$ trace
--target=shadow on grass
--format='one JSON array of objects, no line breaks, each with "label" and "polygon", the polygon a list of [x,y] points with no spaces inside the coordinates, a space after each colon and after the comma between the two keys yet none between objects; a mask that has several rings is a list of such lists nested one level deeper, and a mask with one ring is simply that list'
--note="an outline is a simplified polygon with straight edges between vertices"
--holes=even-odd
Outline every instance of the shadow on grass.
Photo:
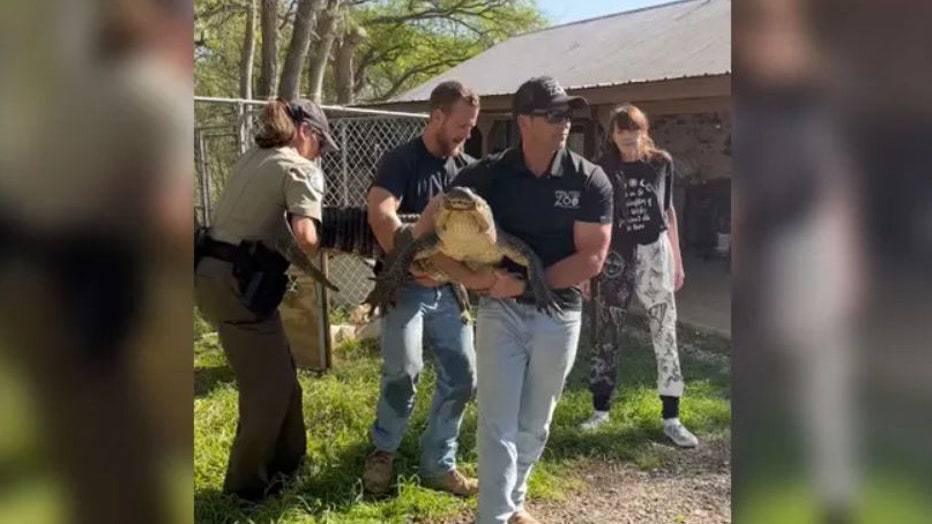
[{"label": "shadow on grass", "polygon": [[[582,340],[575,364],[568,378],[562,399],[556,410],[544,459],[557,462],[582,458],[640,462],[645,456],[677,451],[662,433],[661,403],[657,389],[656,361],[646,326],[627,327],[622,335],[622,349],[619,356],[618,375],[612,406],[612,422],[598,431],[589,433],[579,430],[578,426],[593,413],[588,381],[591,346],[587,340]],[[680,414],[703,441],[703,434],[719,438],[728,430],[730,422],[729,400],[731,393],[730,367],[725,360],[706,359],[680,351],[680,361],[686,384]],[[721,355],[728,342],[723,339],[714,341],[715,347],[707,349],[704,344],[701,349]]]},{"label": "shadow on grass", "polygon": [[635,461],[652,442],[659,442],[662,436],[661,432],[650,427],[638,426],[630,426],[625,428],[588,433],[579,432],[575,427],[555,427],[551,433],[545,453],[545,459],[555,462],[581,458],[590,458],[629,462]]},{"label": "shadow on grass", "polygon": [[[626,392],[643,387],[656,388],[657,381],[656,359],[646,326],[633,325],[625,328],[622,334],[618,363],[618,375],[614,400],[615,404],[624,401]],[[685,352],[680,348],[681,367],[686,384],[686,391],[683,397],[688,397],[691,383],[702,381],[709,382],[715,395],[730,399],[731,382],[730,366],[723,366],[715,361],[701,358]],[[565,392],[588,391],[588,380],[592,347],[587,337],[581,340],[574,366],[567,380]],[[730,343],[722,337],[697,332],[685,337],[678,335],[682,346],[684,342],[697,345],[705,352],[711,352],[723,358],[722,354],[730,351]]]},{"label": "shadow on grass", "polygon": [[[214,489],[198,490],[195,495],[195,522],[216,524],[232,522],[279,522],[311,518],[330,522],[328,518],[340,522],[382,522],[387,517],[406,513],[405,508],[419,505],[416,501],[399,490],[409,488],[410,482],[401,488],[403,481],[416,475],[416,459],[412,461],[409,453],[401,449],[396,460],[397,484],[388,493],[378,496],[365,493],[362,486],[361,476],[366,457],[370,450],[368,443],[354,443],[329,459],[326,464],[315,464],[312,459],[305,463],[295,478],[291,479],[281,493],[254,504],[242,502],[234,497],[225,495]],[[425,495],[417,500],[427,500],[422,497],[453,497],[447,494]]]},{"label": "shadow on grass", "polygon": [[194,371],[194,394],[195,398],[201,398],[209,396],[217,387],[235,383],[235,376],[231,368],[225,365],[220,366],[206,367],[197,367]]},{"label": "shadow on grass", "polygon": [[214,488],[200,489],[195,494],[195,522],[217,524],[231,522],[245,522],[249,521],[262,522],[277,521],[291,511],[298,510],[302,513],[317,516],[326,509],[337,510],[342,507],[347,507],[357,500],[354,491],[355,479],[347,478],[346,471],[350,468],[349,464],[361,450],[352,449],[341,455],[335,464],[322,469],[311,463],[306,462],[295,477],[289,480],[282,492],[255,503],[245,502],[233,496],[223,494]]},{"label": "shadow on grass", "polygon": [[233,497],[226,495],[215,489],[202,489],[195,492],[195,522],[201,523],[222,524],[241,522],[247,517],[248,506],[238,501]]},{"label": "shadow on grass", "polygon": [[[431,358],[425,358],[426,364],[417,396],[417,404],[395,462],[400,487],[382,498],[364,494],[360,477],[370,446],[367,432],[360,428],[343,444],[332,443],[329,451],[318,450],[316,458],[312,455],[282,494],[255,506],[242,505],[212,489],[198,490],[195,496],[195,520],[200,523],[305,521],[309,517],[319,521],[358,522],[389,522],[401,515],[418,515],[430,522],[430,512],[469,511],[475,500],[461,501],[451,496],[413,488],[419,468],[419,438],[426,424],[426,414],[434,393],[434,375]],[[591,398],[588,393],[589,343],[583,340],[561,402],[558,406],[542,461],[555,466],[537,468],[543,482],[558,489],[566,484],[561,464],[571,465],[579,458],[633,463],[641,467],[655,467],[678,452],[667,444],[661,432],[660,401],[656,394],[656,361],[646,333],[639,332],[633,327],[624,333],[612,425],[594,433],[582,433],[577,426],[591,414]],[[700,436],[726,432],[730,418],[727,403],[730,393],[729,367],[682,353],[681,358],[687,389],[684,407],[697,423],[693,427]],[[377,358],[377,345],[368,342],[347,344],[337,352],[338,366],[349,376],[364,370],[367,375],[373,371],[372,359]],[[460,467],[469,474],[475,474],[477,417],[475,402],[470,402],[460,433],[458,457]],[[219,385],[233,380],[232,372],[226,367],[200,368],[196,373],[196,394],[203,396]],[[333,434],[324,426],[308,425],[309,439],[333,439]],[[364,413],[354,409],[336,410],[347,417],[372,416],[368,408]],[[364,387],[378,387],[376,381]],[[338,394],[331,402],[345,398]],[[340,380],[341,388],[348,385]]]},{"label": "shadow on grass", "polygon": [[358,360],[368,358],[380,358],[380,349],[379,340],[374,338],[368,338],[364,339],[354,339],[343,342],[333,350],[334,366],[351,363]]}]

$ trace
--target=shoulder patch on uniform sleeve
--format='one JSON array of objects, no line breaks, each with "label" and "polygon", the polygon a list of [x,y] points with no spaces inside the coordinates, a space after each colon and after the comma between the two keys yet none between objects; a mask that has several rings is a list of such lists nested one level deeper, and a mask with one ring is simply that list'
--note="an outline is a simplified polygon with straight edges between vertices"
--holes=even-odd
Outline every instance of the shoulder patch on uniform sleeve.
[{"label": "shoulder patch on uniform sleeve", "polygon": [[300,164],[293,167],[293,171],[299,176],[308,180],[312,188],[319,192],[323,193],[325,183],[323,174],[321,169],[314,164],[310,163]]}]

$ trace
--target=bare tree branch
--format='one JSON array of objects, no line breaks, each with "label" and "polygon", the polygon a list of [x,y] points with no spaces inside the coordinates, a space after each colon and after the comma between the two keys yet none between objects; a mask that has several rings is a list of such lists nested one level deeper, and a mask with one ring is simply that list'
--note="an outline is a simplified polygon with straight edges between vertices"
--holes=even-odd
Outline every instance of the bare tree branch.
[{"label": "bare tree branch", "polygon": [[354,73],[357,78],[361,76],[363,71],[373,63],[374,63],[375,49],[370,46],[362,55],[357,61],[356,68]]},{"label": "bare tree branch", "polygon": [[258,10],[257,0],[250,0],[251,4],[247,13],[247,26],[244,38],[240,68],[240,97],[246,99],[252,99],[252,78],[254,65],[254,61],[256,38],[255,39],[256,31],[255,29]]},{"label": "bare tree branch", "polygon": [[296,15],[299,3],[296,1],[290,1],[288,5],[287,11],[283,14],[279,16],[280,22],[279,27],[279,31],[283,31],[288,25],[293,23],[294,20],[296,20]]},{"label": "bare tree branch", "polygon": [[393,83],[385,92],[380,94],[374,101],[384,101],[389,99],[395,95],[404,85],[409,79],[418,74],[431,74],[452,66],[457,64],[462,60],[458,58],[448,58],[410,68],[396,80]]},{"label": "bare tree branch", "polygon": [[362,26],[344,28],[342,39],[337,48],[334,63],[337,97],[337,103],[341,105],[348,105],[353,103],[356,90],[355,68],[354,64],[356,49],[368,35]]},{"label": "bare tree branch", "polygon": [[278,49],[278,37],[277,16],[278,0],[261,0],[262,62],[259,86],[257,95],[264,98],[274,96],[277,91]]},{"label": "bare tree branch", "polygon": [[205,22],[218,15],[223,14],[240,14],[245,11],[249,11],[249,4],[245,2],[226,2],[195,14],[197,20]]},{"label": "bare tree branch", "polygon": [[327,0],[327,5],[320,13],[317,28],[317,35],[318,39],[315,45],[309,70],[309,84],[310,98],[320,104],[322,97],[324,74],[330,59],[330,54],[344,6],[341,0]]},{"label": "bare tree branch", "polygon": [[467,16],[482,16],[508,5],[510,0],[461,0],[448,6],[439,6],[436,2],[432,2],[430,7],[418,9],[413,2],[409,2],[409,8],[407,14],[376,17],[369,21],[370,24],[395,24],[413,21],[439,19],[451,19],[454,15]]},{"label": "bare tree branch", "polygon": [[282,71],[279,92],[281,96],[287,99],[298,98],[302,70],[310,46],[312,34],[317,21],[315,9],[318,0],[299,0],[294,26],[291,39]]}]

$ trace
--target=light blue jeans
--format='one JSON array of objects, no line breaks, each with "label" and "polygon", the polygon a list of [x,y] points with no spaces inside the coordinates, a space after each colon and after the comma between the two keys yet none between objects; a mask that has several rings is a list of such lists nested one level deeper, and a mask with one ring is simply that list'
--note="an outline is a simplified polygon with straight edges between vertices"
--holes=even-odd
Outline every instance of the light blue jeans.
[{"label": "light blue jeans", "polygon": [[566,311],[553,317],[537,311],[533,305],[520,304],[514,301],[483,298],[480,302],[477,325],[479,488],[477,524],[505,523],[514,512],[523,509],[529,476],[533,465],[540,457],[548,438],[553,413],[575,359],[581,324],[581,311]]},{"label": "light blue jeans", "polygon": [[476,385],[475,353],[472,327],[461,320],[461,313],[451,287],[429,288],[411,282],[400,289],[397,304],[382,320],[381,331],[382,375],[380,396],[377,407],[376,418],[371,430],[373,443],[377,449],[394,453],[402,441],[414,405],[418,382],[423,365],[423,339],[427,338],[435,355],[437,384],[425,431],[421,438],[421,477],[440,477],[456,468],[457,441],[465,407],[473,395]]}]

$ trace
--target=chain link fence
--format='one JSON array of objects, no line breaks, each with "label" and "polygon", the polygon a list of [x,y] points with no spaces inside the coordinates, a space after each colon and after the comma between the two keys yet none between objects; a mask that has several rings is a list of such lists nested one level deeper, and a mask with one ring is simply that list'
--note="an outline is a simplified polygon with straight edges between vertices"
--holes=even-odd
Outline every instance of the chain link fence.
[{"label": "chain link fence", "polygon": [[[340,151],[327,153],[319,160],[326,179],[325,207],[364,207],[368,188],[380,159],[385,152],[420,135],[427,121],[426,115],[323,106]],[[195,97],[195,161],[196,165],[195,198],[195,215],[200,224],[209,224],[211,212],[237,159],[252,143],[252,137],[265,103],[260,101]],[[331,307],[351,307],[360,303],[371,289],[372,262],[353,255],[330,255],[327,260],[330,279],[340,288],[340,292],[331,295]]]}]

